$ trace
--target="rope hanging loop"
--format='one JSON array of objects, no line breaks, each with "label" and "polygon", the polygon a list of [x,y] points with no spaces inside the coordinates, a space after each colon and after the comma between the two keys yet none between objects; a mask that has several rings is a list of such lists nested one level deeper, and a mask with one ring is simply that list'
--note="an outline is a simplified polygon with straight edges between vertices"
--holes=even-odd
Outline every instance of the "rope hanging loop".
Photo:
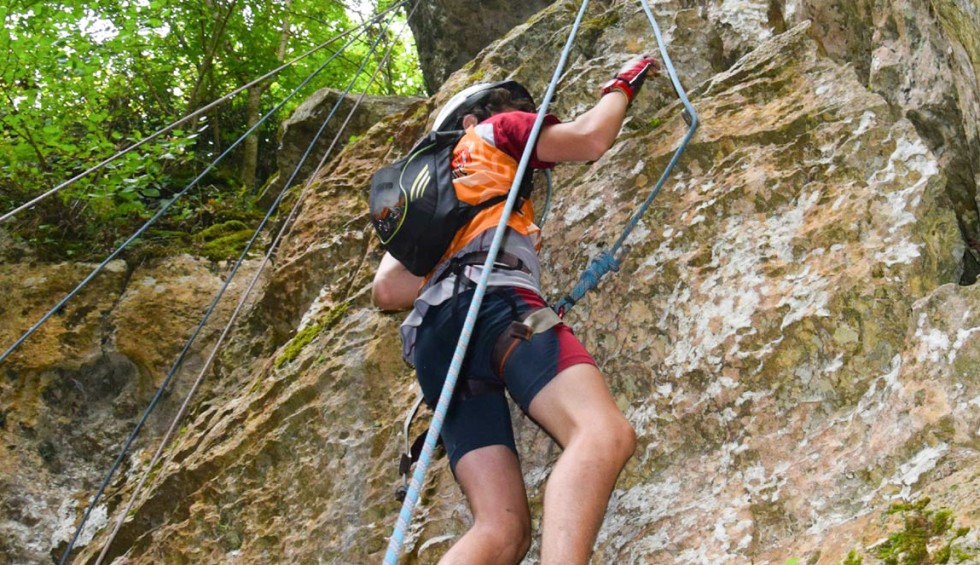
[{"label": "rope hanging loop", "polygon": [[[639,0],[656,38],[661,55],[664,68],[667,72],[675,92],[683,105],[681,116],[688,126],[688,130],[657,182],[654,188],[633,215],[609,253],[602,252],[582,275],[577,286],[554,307],[562,318],[586,292],[596,286],[599,277],[609,270],[618,270],[619,262],[628,251],[626,241],[661,190],[688,144],[699,126],[698,114],[690,102],[668,53],[662,34],[647,0]],[[615,261],[615,268],[605,266],[608,261]],[[608,260],[603,254],[609,254]],[[620,259],[612,259],[613,255]]]}]

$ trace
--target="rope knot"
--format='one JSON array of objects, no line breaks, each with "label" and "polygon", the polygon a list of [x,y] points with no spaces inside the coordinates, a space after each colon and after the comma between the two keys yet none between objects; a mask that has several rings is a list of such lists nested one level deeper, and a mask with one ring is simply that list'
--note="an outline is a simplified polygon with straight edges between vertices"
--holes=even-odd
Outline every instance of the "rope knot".
[{"label": "rope knot", "polygon": [[555,307],[562,317],[570,308],[590,290],[597,286],[602,276],[611,271],[618,271],[622,261],[606,250],[602,250],[591,262],[581,275],[579,281],[568,295]]},{"label": "rope knot", "polygon": [[621,260],[616,258],[613,254],[606,250],[602,250],[592,261],[592,266],[595,267],[600,276],[610,271],[618,271],[621,265]]},{"label": "rope knot", "polygon": [[589,266],[582,275],[580,280],[580,284],[584,283],[587,291],[596,287],[602,276],[611,271],[618,271],[621,265],[621,260],[616,258],[608,250],[602,250],[591,262]]}]

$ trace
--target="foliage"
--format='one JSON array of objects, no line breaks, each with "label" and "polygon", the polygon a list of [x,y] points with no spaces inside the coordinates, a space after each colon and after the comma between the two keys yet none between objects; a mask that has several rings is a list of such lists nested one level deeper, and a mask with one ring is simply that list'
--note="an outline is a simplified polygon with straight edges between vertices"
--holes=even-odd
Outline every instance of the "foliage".
[{"label": "foliage", "polygon": [[[10,0],[0,5],[0,215],[138,141],[361,22],[367,17],[334,0],[65,0],[61,2]],[[232,145],[261,113],[268,112],[344,44],[346,37],[276,75],[87,176],[3,227],[38,247],[43,257],[90,259],[103,256],[205,170],[207,164]],[[242,147],[237,147],[171,210],[169,225],[157,227],[157,234],[174,230],[190,232],[232,219],[261,217],[253,202],[253,188],[275,171],[275,136],[280,124],[305,97],[323,86],[342,88],[354,79],[354,92],[365,90],[375,94],[417,94],[422,87],[412,43],[398,42],[393,50],[394,64],[370,88],[367,81],[405,18],[383,34],[381,25],[373,25],[257,131],[257,160],[249,177]],[[358,65],[380,35],[380,47],[357,75]],[[220,217],[207,208],[216,201],[238,218]]]},{"label": "foliage", "polygon": [[318,321],[310,324],[300,331],[294,337],[285,347],[274,363],[276,368],[280,368],[284,365],[294,360],[300,354],[304,347],[310,343],[322,332],[331,329],[344,317],[349,307],[349,303],[344,302],[332,309]]},{"label": "foliage", "polygon": [[841,563],[841,565],[863,565],[863,557],[855,550],[850,550],[845,559]]},{"label": "foliage", "polygon": [[953,541],[969,533],[969,528],[959,528],[951,532],[955,520],[950,509],[946,508],[932,510],[927,508],[930,502],[929,497],[924,497],[915,502],[894,504],[887,512],[888,515],[900,514],[903,519],[903,530],[890,535],[888,539],[876,548],[877,557],[888,565],[924,565],[949,562]]}]

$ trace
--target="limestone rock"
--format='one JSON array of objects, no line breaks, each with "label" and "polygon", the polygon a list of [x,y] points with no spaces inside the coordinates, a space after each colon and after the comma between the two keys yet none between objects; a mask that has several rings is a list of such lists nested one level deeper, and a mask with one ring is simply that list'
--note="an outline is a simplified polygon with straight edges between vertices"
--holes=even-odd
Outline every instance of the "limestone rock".
[{"label": "limestone rock", "polygon": [[852,63],[862,82],[886,99],[894,110],[910,120],[947,173],[946,190],[956,212],[967,243],[967,270],[964,283],[971,284],[980,272],[980,113],[980,45],[977,31],[980,27],[980,11],[972,0],[946,0],[928,3],[900,0],[884,2],[821,2],[804,0],[795,17],[815,19],[814,34],[828,54],[839,61]]},{"label": "limestone rock", "polygon": [[528,1],[498,0],[475,2],[463,2],[447,0],[428,0],[419,3],[409,23],[414,34],[419,53],[419,60],[427,90],[431,93],[436,92],[449,75],[471,60],[485,47],[528,19],[532,15],[550,4],[552,0],[532,0]]},{"label": "limestone rock", "polygon": [[[949,508],[955,528],[931,537],[932,551],[948,541],[961,564],[978,560],[980,393],[980,295],[976,285],[962,287],[964,210],[951,188],[956,175],[973,174],[953,145],[970,140],[969,87],[958,72],[930,71],[910,59],[960,45],[967,55],[978,32],[969,4],[937,1],[934,15],[899,1],[819,8],[815,1],[662,1],[654,7],[703,126],[630,240],[625,263],[572,311],[568,320],[597,359],[620,406],[638,432],[639,450],[620,478],[596,546],[595,563],[840,563],[851,551],[874,564],[890,536],[901,537],[904,524],[892,505],[930,497],[932,508]],[[161,466],[148,470],[145,457],[133,457],[129,478],[111,486],[104,515],[114,520],[144,474],[150,479],[107,554],[118,563],[183,562],[380,562],[399,507],[393,498],[403,415],[414,399],[411,371],[401,362],[397,328],[402,316],[382,314],[369,305],[370,283],[381,254],[367,222],[364,189],[373,170],[408,151],[446,100],[467,83],[513,76],[542,94],[579,3],[556,2],[477,55],[431,99],[381,121],[327,165],[280,248],[263,294],[222,357],[215,384],[203,390]],[[666,78],[648,81],[614,147],[597,162],[559,166],[553,211],[544,231],[545,292],[552,300],[567,291],[602,245],[613,240],[655,183],[687,128]],[[615,1],[592,5],[551,110],[567,120],[593,105],[598,85],[624,61],[653,45],[644,16],[633,2]],[[443,457],[436,456],[406,541],[404,563],[435,563],[471,520]],[[515,410],[514,421],[537,532],[546,478],[560,450]],[[933,104],[943,89],[953,98],[938,105],[952,123],[938,134],[912,111]],[[886,43],[905,50],[889,71],[872,64],[874,51]],[[75,562],[92,562],[108,538],[104,527],[79,552]],[[8,521],[25,530],[38,519],[24,511]],[[70,522],[78,505],[69,503],[63,517]],[[525,561],[537,562],[537,541]],[[43,533],[31,539],[44,552]],[[74,487],[79,500],[91,490]]]},{"label": "limestone rock", "polygon": [[[0,460],[0,492],[5,493],[0,511],[0,555],[9,563],[41,562],[48,553],[64,547],[72,535],[76,511],[87,506],[93,486],[102,480],[126,439],[223,282],[207,260],[181,256],[139,267],[131,274],[123,261],[113,262],[70,302],[61,313],[50,319],[11,356],[0,384],[0,427],[10,433]],[[0,305],[5,323],[0,326],[0,340],[6,348],[92,270],[94,264],[15,264],[0,266]],[[152,444],[175,411],[174,397],[179,404],[246,284],[235,282],[195,342],[144,433],[125,462],[139,463],[138,450]],[[86,544],[96,530],[107,523],[106,505],[99,506],[79,542]],[[257,270],[255,263],[244,264],[239,281],[245,280]]]},{"label": "limestone rock", "polygon": [[[331,145],[338,132],[343,131],[332,151],[331,158],[339,153],[348,140],[358,137],[384,117],[400,112],[419,100],[413,97],[391,96],[365,96],[359,102],[360,94],[350,94],[345,96],[298,171],[296,169],[312,141],[330,115],[342,92],[329,88],[319,90],[303,102],[283,124],[277,156],[278,172],[270,181],[265,191],[270,199],[280,192],[292,176],[291,186],[304,185]],[[348,124],[343,125],[356,105],[356,109]]]}]

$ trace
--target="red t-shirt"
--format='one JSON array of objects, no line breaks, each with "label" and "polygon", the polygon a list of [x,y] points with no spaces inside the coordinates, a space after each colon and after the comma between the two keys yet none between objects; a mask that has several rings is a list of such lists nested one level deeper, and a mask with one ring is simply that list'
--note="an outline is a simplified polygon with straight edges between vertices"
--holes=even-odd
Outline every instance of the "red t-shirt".
[{"label": "red t-shirt", "polygon": [[[515,161],[519,162],[531,133],[536,117],[536,113],[517,111],[511,111],[493,115],[480,124],[493,124],[494,145],[502,151],[512,157]],[[555,164],[538,159],[536,149],[531,156],[529,166],[534,169],[548,169],[553,168]],[[560,119],[549,113],[544,116],[543,126],[560,123]]]}]

